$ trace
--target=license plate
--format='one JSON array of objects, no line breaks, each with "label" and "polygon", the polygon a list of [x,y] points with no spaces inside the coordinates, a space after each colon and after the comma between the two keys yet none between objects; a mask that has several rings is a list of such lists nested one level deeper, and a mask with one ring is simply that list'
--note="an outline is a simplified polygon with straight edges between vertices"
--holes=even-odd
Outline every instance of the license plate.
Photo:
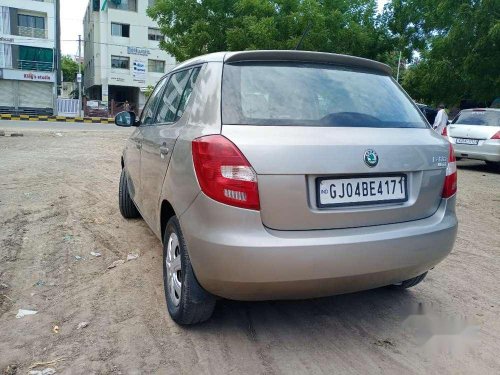
[{"label": "license plate", "polygon": [[407,184],[407,175],[393,175],[391,176],[361,177],[357,178],[318,178],[316,182],[317,186],[317,203],[318,207],[328,207],[349,206],[375,204],[403,202],[408,201]]},{"label": "license plate", "polygon": [[460,138],[456,138],[455,142],[457,143],[455,144],[463,144],[474,145],[478,145],[478,141],[480,140],[474,139],[468,139]]}]

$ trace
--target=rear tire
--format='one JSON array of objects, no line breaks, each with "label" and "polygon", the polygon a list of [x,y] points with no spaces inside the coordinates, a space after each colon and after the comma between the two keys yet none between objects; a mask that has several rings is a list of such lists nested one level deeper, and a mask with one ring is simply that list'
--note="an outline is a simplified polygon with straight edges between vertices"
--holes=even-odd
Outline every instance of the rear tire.
[{"label": "rear tire", "polygon": [[163,271],[165,296],[169,313],[171,317],[177,324],[184,325],[189,325],[203,322],[209,319],[212,315],[215,307],[216,301],[215,297],[203,289],[197,281],[192,268],[185,241],[177,217],[173,216],[167,223],[165,231],[163,249]]},{"label": "rear tire", "polygon": [[415,286],[424,280],[428,272],[426,272],[416,277],[403,281],[399,284],[394,284],[390,287],[400,290],[404,290]]},{"label": "rear tire", "polygon": [[128,219],[133,218],[137,218],[141,216],[135,205],[129,194],[128,185],[125,169],[122,169],[119,185],[119,206],[120,212],[124,218]]}]

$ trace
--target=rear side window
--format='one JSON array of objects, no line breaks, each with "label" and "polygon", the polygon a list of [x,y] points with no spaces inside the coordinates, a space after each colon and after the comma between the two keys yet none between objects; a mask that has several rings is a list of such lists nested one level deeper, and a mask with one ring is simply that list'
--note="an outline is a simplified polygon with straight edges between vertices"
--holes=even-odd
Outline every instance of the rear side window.
[{"label": "rear side window", "polygon": [[453,124],[461,125],[468,125],[491,126],[500,126],[500,112],[492,111],[488,111],[474,111],[462,112],[454,119]]},{"label": "rear side window", "polygon": [[176,118],[178,118],[182,117],[190,98],[192,93],[199,73],[201,69],[201,67],[196,67],[198,68],[194,68],[191,74],[183,93],[177,112]]},{"label": "rear side window", "polygon": [[225,65],[224,69],[222,93],[222,119],[224,124],[284,126],[366,127],[393,128],[427,128],[426,123],[420,112],[404,93],[389,76],[354,70],[323,64],[302,64],[241,63]]},{"label": "rear side window", "polygon": [[166,123],[175,121],[177,110],[185,87],[190,75],[191,70],[184,70],[172,75],[162,96],[159,106],[156,120],[155,123]]},{"label": "rear side window", "polygon": [[186,70],[173,74],[166,88],[161,100],[155,123],[169,123],[177,121],[183,114],[185,110],[192,92],[201,67],[197,67],[195,68]]}]

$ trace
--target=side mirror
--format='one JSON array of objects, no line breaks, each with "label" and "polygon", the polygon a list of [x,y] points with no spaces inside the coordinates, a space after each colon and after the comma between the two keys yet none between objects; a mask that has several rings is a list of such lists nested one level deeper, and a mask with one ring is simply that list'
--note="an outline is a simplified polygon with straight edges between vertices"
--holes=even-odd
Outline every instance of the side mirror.
[{"label": "side mirror", "polygon": [[134,112],[130,111],[123,111],[119,113],[118,113],[115,118],[115,125],[123,127],[138,126],[138,122],[136,120],[136,116]]}]

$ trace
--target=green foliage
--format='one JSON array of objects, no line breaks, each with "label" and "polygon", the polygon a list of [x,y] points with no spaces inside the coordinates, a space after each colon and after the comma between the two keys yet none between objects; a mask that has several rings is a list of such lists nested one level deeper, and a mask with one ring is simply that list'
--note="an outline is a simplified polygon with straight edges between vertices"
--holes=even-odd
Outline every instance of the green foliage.
[{"label": "green foliage", "polygon": [[403,77],[403,85],[414,98],[431,103],[445,102],[449,105],[457,105],[461,99],[472,99],[478,101],[490,102],[500,95],[500,1],[496,0],[393,0],[386,8],[385,16],[392,33],[404,44],[407,54],[415,50],[420,52],[420,58],[412,64]]},{"label": "green foliage", "polygon": [[146,88],[145,92],[144,93],[146,98],[149,98],[154,90],[154,86],[152,85],[148,85]]},{"label": "green foliage", "polygon": [[157,0],[153,6],[148,9],[148,14],[159,23],[162,31],[167,38],[160,46],[180,61],[206,53],[230,50],[274,49],[294,49],[310,22],[311,28],[300,49],[350,54],[385,61],[389,59],[394,48],[393,41],[376,10],[376,0]]},{"label": "green foliage", "polygon": [[[63,56],[61,60],[61,67],[63,74],[63,81],[66,82],[73,82],[76,78],[76,76],[78,72],[78,63],[73,60],[70,56]],[[83,72],[83,68],[82,66],[82,70]]]}]

